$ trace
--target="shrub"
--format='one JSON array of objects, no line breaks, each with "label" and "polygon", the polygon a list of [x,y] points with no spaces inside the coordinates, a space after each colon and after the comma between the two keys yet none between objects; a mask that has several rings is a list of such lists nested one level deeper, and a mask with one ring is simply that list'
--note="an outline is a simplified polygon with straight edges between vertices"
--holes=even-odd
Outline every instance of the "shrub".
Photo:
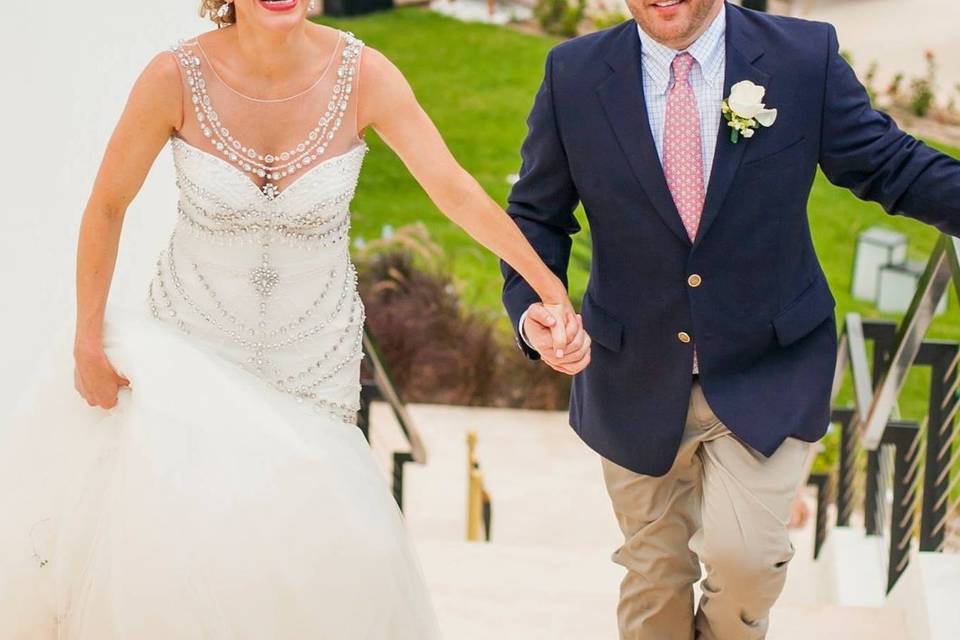
[{"label": "shrub", "polygon": [[927,63],[927,72],[925,76],[914,78],[911,82],[910,108],[914,115],[921,117],[926,117],[934,103],[935,97],[933,88],[935,84],[936,70],[936,62],[935,57],[932,51],[926,51],[925,56]]},{"label": "shrub", "polygon": [[571,0],[537,0],[534,10],[534,14],[542,29],[548,34],[566,37],[572,37],[577,35],[579,25],[584,17],[586,9],[586,0],[574,0],[571,4]]},{"label": "shrub", "polygon": [[899,97],[900,93],[901,86],[904,79],[904,74],[901,72],[896,74],[888,86],[887,90],[887,94],[894,98]]},{"label": "shrub", "polygon": [[878,63],[873,60],[866,73],[864,79],[864,84],[870,100],[872,104],[876,104],[877,95],[878,93],[875,86],[876,76],[878,69]]},{"label": "shrub", "polygon": [[621,9],[610,9],[603,1],[594,3],[594,8],[589,17],[594,27],[599,30],[605,29],[619,25],[629,18]]},{"label": "shrub", "polygon": [[618,11],[613,11],[611,12],[607,12],[594,14],[591,19],[595,28],[599,30],[617,26],[627,20],[628,20],[628,16]]},{"label": "shrub", "polygon": [[571,381],[542,364],[528,361],[502,328],[501,315],[466,308],[461,302],[447,258],[421,224],[399,229],[389,237],[366,244],[354,259],[358,267],[360,292],[366,308],[368,329],[374,337],[401,395],[406,401],[451,404],[553,409],[566,408]]}]

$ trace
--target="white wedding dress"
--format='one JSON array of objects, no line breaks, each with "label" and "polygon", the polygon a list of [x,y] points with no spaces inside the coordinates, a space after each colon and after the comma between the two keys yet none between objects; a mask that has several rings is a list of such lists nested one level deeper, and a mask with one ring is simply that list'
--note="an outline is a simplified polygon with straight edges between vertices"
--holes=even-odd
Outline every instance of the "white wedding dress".
[{"label": "white wedding dress", "polygon": [[131,310],[109,308],[104,343],[112,364],[133,383],[110,412],[88,407],[73,390],[72,363],[65,357],[52,363],[0,428],[0,639],[5,640],[428,640],[439,636],[430,600],[398,510],[353,418],[358,409],[363,311],[348,250],[349,208],[367,146],[356,134],[355,92],[363,43],[342,33],[332,62],[313,85],[294,97],[271,101],[244,96],[221,79],[199,41],[183,43],[173,51],[183,77],[184,126],[171,141],[179,189],[179,220],[159,261],[144,304]]}]

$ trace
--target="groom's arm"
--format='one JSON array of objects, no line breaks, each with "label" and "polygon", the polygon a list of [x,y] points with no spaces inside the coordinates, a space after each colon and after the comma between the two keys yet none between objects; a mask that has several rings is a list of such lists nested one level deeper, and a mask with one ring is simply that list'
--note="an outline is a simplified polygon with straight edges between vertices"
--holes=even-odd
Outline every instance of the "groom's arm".
[{"label": "groom's arm", "polygon": [[820,165],[831,183],[848,188],[860,198],[877,202],[889,213],[903,214],[925,222],[950,235],[960,236],[960,162],[933,149],[900,130],[888,115],[873,109],[866,91],[849,65],[840,55],[835,28],[828,26],[828,58],[820,147]]},{"label": "groom's arm", "polygon": [[[579,231],[580,227],[574,215],[579,198],[569,170],[566,154],[557,125],[553,93],[553,52],[547,58],[544,78],[527,121],[528,133],[521,149],[522,164],[519,177],[509,196],[507,211],[545,263],[567,286],[567,271],[572,242],[570,236]],[[504,279],[502,298],[514,329],[518,334],[518,343],[526,355],[532,359],[539,359],[539,354],[525,342],[520,331],[521,318],[530,305],[540,300],[533,290],[507,263],[501,262],[501,269]]]}]

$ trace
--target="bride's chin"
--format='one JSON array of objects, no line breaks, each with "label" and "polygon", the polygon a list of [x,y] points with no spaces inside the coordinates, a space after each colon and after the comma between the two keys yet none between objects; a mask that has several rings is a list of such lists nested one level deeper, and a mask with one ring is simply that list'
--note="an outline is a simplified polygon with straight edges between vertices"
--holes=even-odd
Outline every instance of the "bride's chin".
[{"label": "bride's chin", "polygon": [[301,25],[306,18],[306,0],[298,0],[290,2],[291,8],[283,11],[265,8],[266,0],[252,0],[247,6],[249,11],[245,16],[247,24],[263,30],[278,33],[287,32]]}]

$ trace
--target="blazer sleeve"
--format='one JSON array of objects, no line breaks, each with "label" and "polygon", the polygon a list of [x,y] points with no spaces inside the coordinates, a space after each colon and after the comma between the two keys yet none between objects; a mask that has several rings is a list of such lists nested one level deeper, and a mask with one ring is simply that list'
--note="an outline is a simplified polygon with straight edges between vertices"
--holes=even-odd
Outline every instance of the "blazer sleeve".
[{"label": "blazer sleeve", "polygon": [[[518,180],[509,194],[507,211],[544,262],[567,286],[567,272],[572,242],[570,236],[581,229],[573,213],[579,201],[557,124],[553,94],[553,51],[547,58],[544,78],[527,121],[528,133],[521,147],[522,163]],[[504,280],[502,300],[516,333],[522,315],[529,305],[539,301],[539,297],[522,277],[506,263],[501,261],[501,270]],[[518,337],[517,344],[530,359],[539,359],[539,354]]]},{"label": "blazer sleeve", "polygon": [[868,94],[849,65],[840,54],[835,27],[828,25],[828,57],[825,80],[819,162],[826,176],[832,183],[850,189],[858,198],[878,202],[889,214],[903,214],[929,224],[950,235],[960,236],[960,162],[935,150],[902,131],[888,115],[873,109]]}]

